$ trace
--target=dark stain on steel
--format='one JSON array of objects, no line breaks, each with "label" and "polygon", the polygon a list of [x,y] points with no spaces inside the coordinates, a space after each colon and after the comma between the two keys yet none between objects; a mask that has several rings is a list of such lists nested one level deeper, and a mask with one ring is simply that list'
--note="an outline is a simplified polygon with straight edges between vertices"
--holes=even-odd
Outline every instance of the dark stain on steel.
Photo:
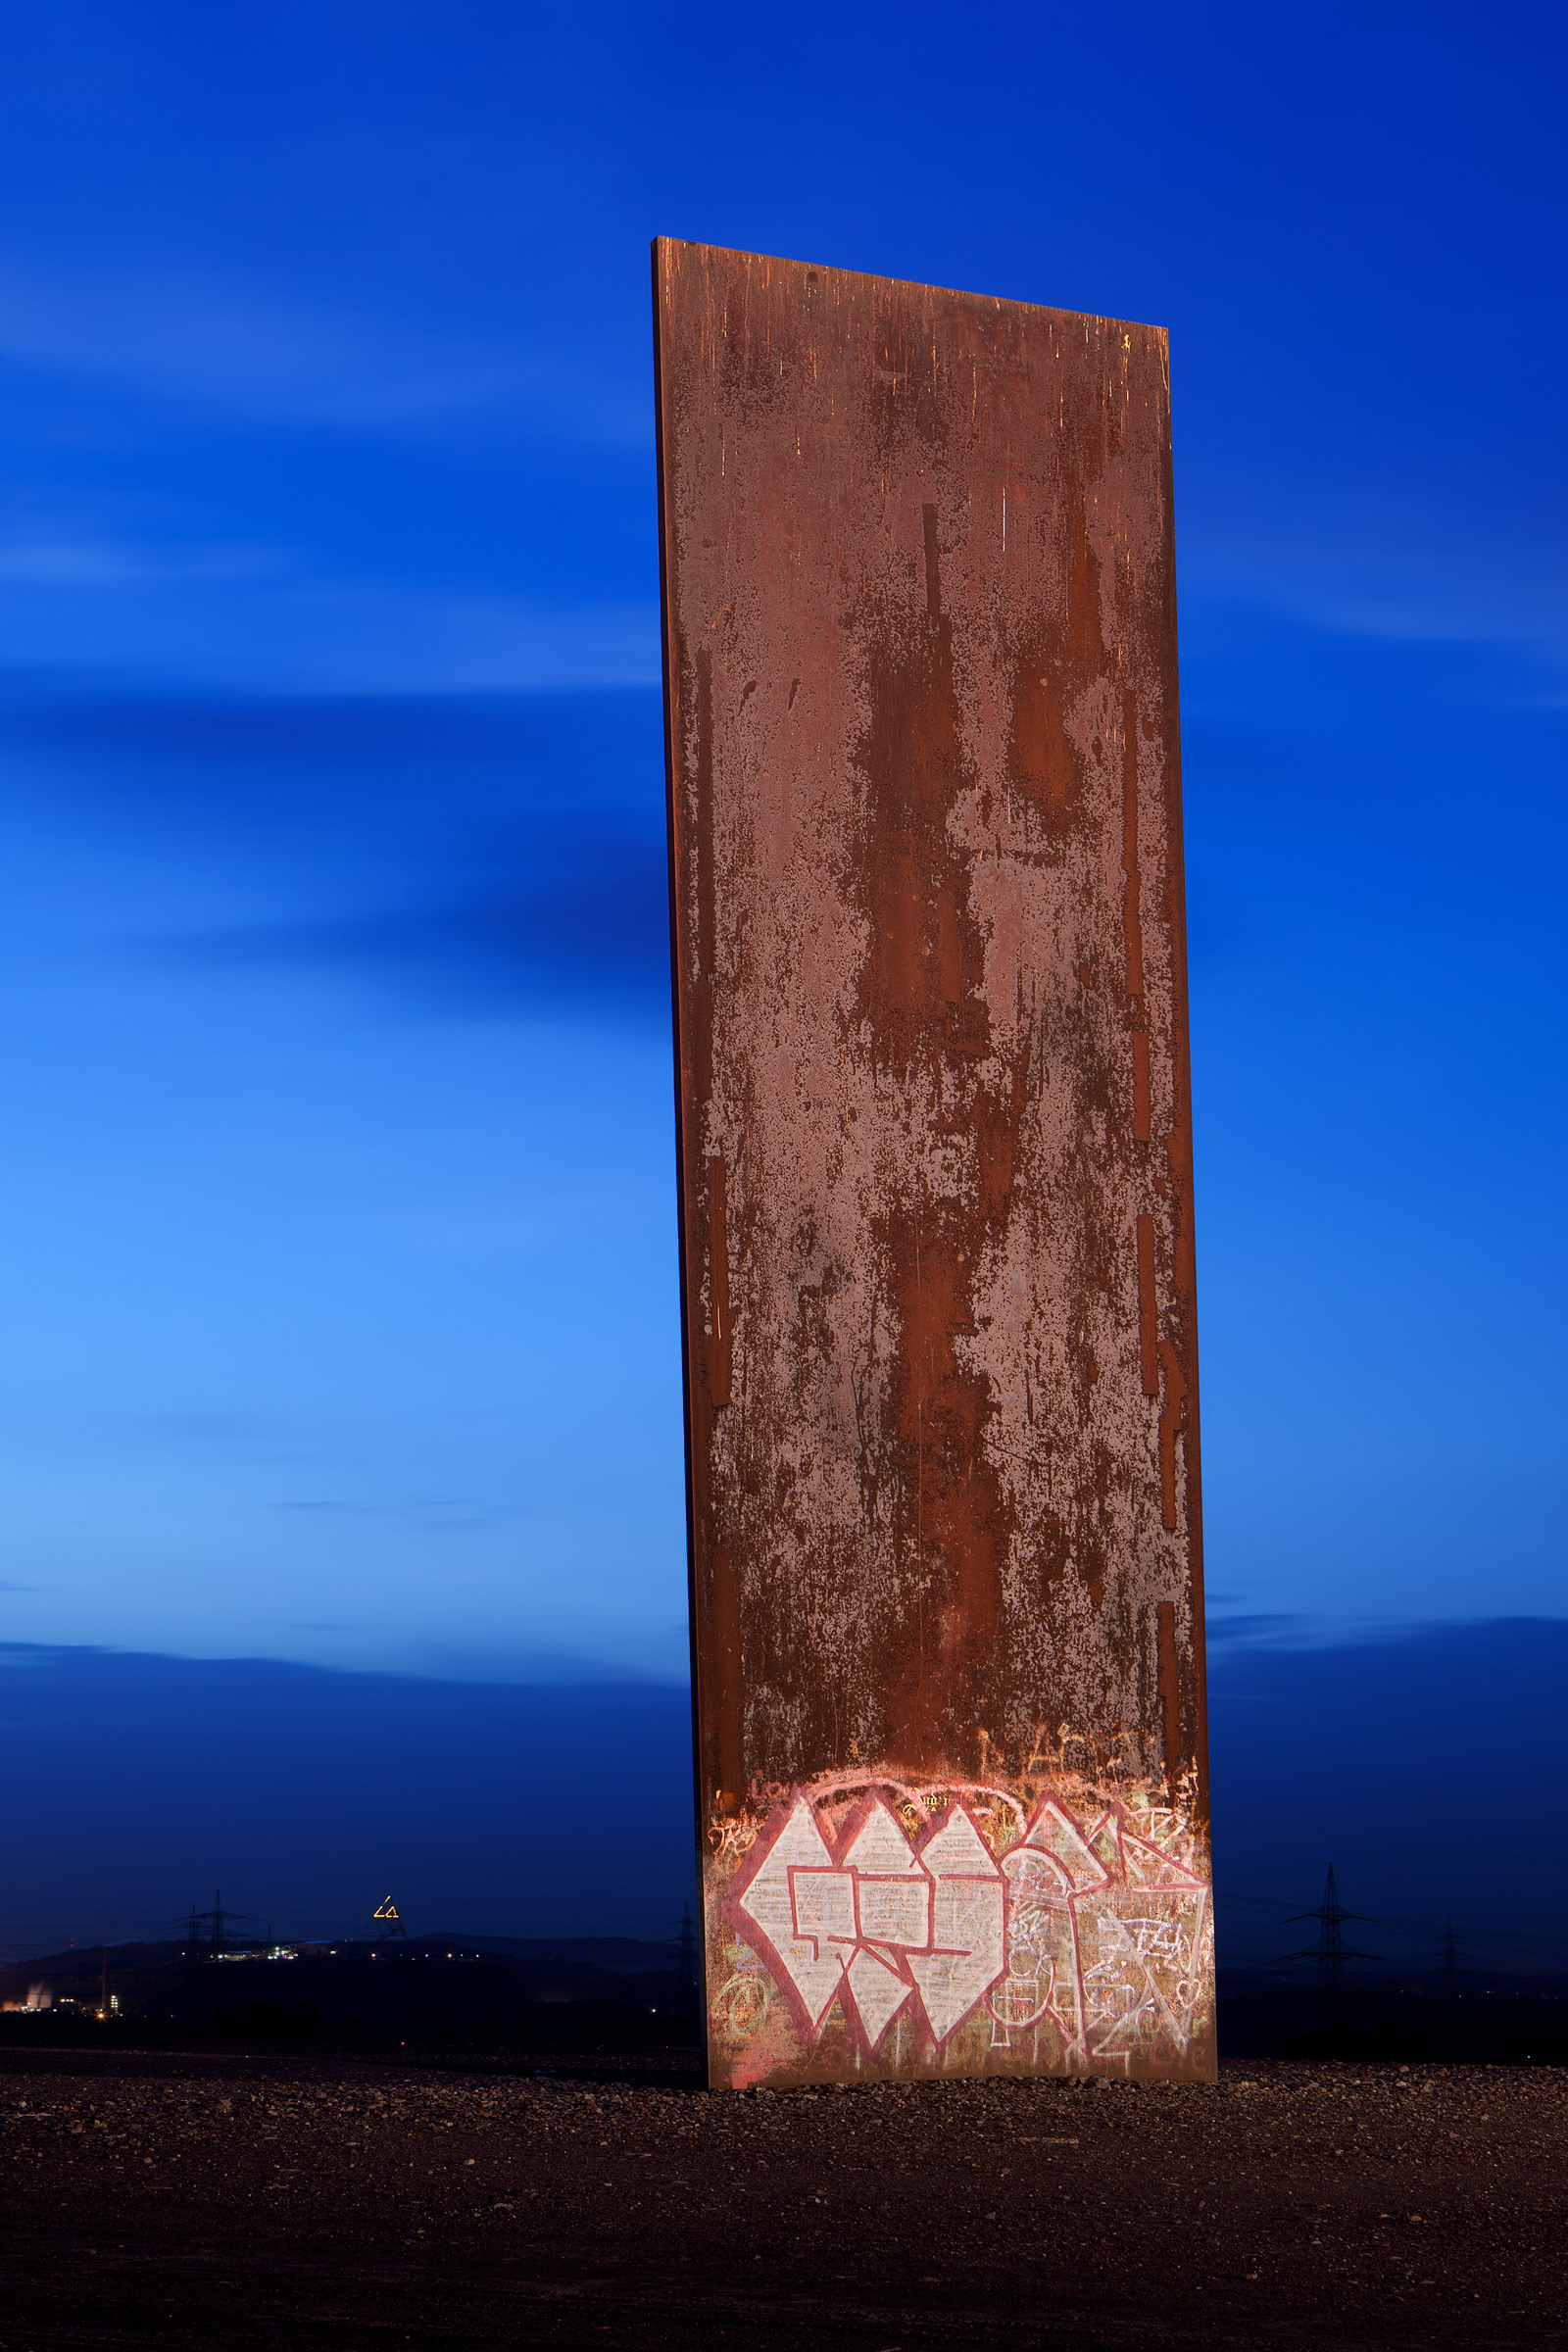
[{"label": "dark stain on steel", "polygon": [[1159,1440],[1162,1523],[1167,1530],[1175,1530],[1178,1524],[1178,1503],[1175,1445],[1184,1423],[1188,1388],[1179,1351],[1170,1340],[1162,1339],[1159,1344],[1159,1357],[1164,1376],[1164,1392],[1159,1420]]},{"label": "dark stain on steel", "polygon": [[714,1740],[718,1808],[726,1814],[735,1811],[742,1786],[742,1650],[737,1586],[727,1546],[716,1546],[711,1563],[711,1596],[707,1616],[713,1655],[709,1681],[713,1695]]},{"label": "dark stain on steel", "polygon": [[[699,1818],[708,1886],[710,2068],[725,2081],[1023,2064],[1076,2069],[1110,2047],[1099,1979],[1034,2015],[1016,1944],[1036,1881],[1082,1904],[1160,1864],[1185,1888],[1206,1887],[1206,1804],[1189,1094],[1166,348],[1159,330],[660,240],[655,274]],[[980,1838],[974,1886],[1005,1882],[1006,1974],[954,2028],[928,1965],[859,1926],[805,1929],[761,1860],[822,1823],[821,1886],[857,1886],[850,1791],[914,1841]],[[1203,2022],[1130,2045],[1130,2072],[1205,2073],[1213,2056]],[[1056,1791],[1079,1827],[1036,1827],[1037,1870],[1017,1827]],[[813,1974],[838,1950],[846,1988],[817,2018]]]},{"label": "dark stain on steel", "polygon": [[1141,1383],[1147,1396],[1155,1397],[1159,1395],[1159,1361],[1155,1225],[1152,1215],[1143,1211],[1137,1218],[1137,1246]]},{"label": "dark stain on steel", "polygon": [[708,1222],[710,1242],[709,1286],[709,1395],[715,1412],[730,1404],[732,1364],[725,1169],[723,1157],[717,1154],[708,1160]]},{"label": "dark stain on steel", "polygon": [[1158,1681],[1163,1745],[1167,1771],[1174,1778],[1179,1771],[1181,1756],[1180,1680],[1176,1646],[1174,1603],[1165,1599],[1156,1605],[1156,1623]]}]

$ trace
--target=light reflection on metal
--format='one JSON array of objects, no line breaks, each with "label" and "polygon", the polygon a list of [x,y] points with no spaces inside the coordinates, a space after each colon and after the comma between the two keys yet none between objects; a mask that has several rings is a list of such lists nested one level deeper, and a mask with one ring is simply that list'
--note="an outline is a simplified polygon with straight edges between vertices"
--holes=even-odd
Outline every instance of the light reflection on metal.
[{"label": "light reflection on metal", "polygon": [[1166,342],[1160,331],[661,239],[655,265],[696,1728],[710,2077],[715,2083],[995,2071],[1207,2076],[1213,2069],[1189,1101]]}]

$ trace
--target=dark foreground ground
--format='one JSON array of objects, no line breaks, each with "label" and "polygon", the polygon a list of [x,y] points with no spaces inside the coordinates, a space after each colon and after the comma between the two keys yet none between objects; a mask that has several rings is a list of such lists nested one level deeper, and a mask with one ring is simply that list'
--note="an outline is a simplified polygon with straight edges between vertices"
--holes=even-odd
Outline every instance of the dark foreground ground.
[{"label": "dark foreground ground", "polygon": [[1258,2065],[1228,2069],[1218,2089],[991,2085],[708,2096],[693,2088],[685,2053],[609,2061],[419,2067],[343,2060],[55,2051],[0,2058],[0,2347],[458,2347],[597,2345],[636,2352],[769,2352],[795,2346],[915,2352],[917,2347],[1351,2346],[1568,2346],[1568,2074],[1552,2069]]}]

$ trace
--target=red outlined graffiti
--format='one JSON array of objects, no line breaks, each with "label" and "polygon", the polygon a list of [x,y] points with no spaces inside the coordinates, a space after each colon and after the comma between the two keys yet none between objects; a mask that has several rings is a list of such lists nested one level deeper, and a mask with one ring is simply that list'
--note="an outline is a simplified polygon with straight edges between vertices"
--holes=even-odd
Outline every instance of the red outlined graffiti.
[{"label": "red outlined graffiti", "polygon": [[[1058,2032],[1069,2065],[1105,2068],[1160,2037],[1181,2057],[1191,2039],[1196,2010],[1207,1984],[1208,1891],[1206,1880],[1178,1854],[1128,1830],[1119,1807],[1102,1806],[1080,1821],[1053,1796],[1040,1803],[1021,1841],[1004,1855],[1001,1866],[1009,1887],[1008,1969],[989,2001],[999,2042],[1049,2022]],[[1153,1824],[1175,1830],[1180,1817],[1166,1810]]]},{"label": "red outlined graffiti", "polygon": [[1084,1788],[1039,1797],[1030,1810],[1010,1791],[977,1783],[932,1789],[869,1775],[782,1791],[765,1820],[756,1821],[719,1903],[737,1960],[719,2005],[740,2074],[751,2076],[763,2054],[746,2055],[778,2008],[807,2048],[818,2041],[836,2013],[862,2059],[874,2061],[895,2019],[905,2019],[934,2058],[970,2020],[985,2026],[997,2055],[1049,2043],[1063,2071],[1126,2071],[1154,2050],[1182,2062],[1211,1997],[1212,1927],[1204,1858],[1182,1812],[1143,1796],[1134,1808]]},{"label": "red outlined graffiti", "polygon": [[963,1798],[955,1795],[913,1843],[880,1792],[858,1802],[830,1840],[807,1792],[798,1789],[774,1812],[727,1892],[723,1910],[737,1934],[761,1953],[808,2035],[814,2038],[836,1997],[867,2051],[874,2053],[895,2014],[914,1998],[938,2048],[978,2005],[1005,1969],[1006,1883]]}]

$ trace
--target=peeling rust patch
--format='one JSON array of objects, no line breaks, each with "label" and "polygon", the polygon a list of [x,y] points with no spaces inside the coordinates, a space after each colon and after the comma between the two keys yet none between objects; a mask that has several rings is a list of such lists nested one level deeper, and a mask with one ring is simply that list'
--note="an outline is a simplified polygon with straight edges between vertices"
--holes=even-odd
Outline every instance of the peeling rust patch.
[{"label": "peeling rust patch", "polygon": [[[1166,347],[1158,330],[660,240],[655,274],[699,1822],[704,1850],[710,2077],[716,2082],[1021,2069],[1203,2075],[1212,2070],[1196,1363]],[[1059,1859],[1014,1861],[1053,1809],[1122,1857],[1062,1895]],[[1067,1935],[1101,1939],[1069,1998]]]}]

